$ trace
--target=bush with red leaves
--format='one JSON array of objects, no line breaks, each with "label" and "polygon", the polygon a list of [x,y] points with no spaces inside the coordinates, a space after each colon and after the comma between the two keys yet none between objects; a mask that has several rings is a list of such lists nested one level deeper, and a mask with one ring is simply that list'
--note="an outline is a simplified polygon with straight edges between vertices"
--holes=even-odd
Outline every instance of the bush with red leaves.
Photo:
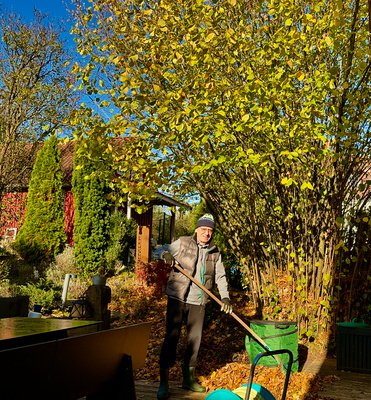
[{"label": "bush with red leaves", "polygon": [[144,263],[137,264],[135,271],[136,278],[145,285],[150,288],[152,288],[151,292],[153,296],[157,297],[161,297],[164,292],[166,287],[167,281],[171,268],[171,266],[161,261],[156,262]]}]

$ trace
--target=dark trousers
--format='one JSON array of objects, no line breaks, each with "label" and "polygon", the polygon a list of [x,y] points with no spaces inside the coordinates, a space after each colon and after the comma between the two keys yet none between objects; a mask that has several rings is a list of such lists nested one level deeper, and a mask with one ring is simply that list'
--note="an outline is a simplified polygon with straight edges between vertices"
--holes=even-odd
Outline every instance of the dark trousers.
[{"label": "dark trousers", "polygon": [[201,305],[192,305],[181,302],[172,298],[168,298],[167,306],[166,325],[166,334],[161,351],[160,358],[160,368],[164,369],[174,366],[176,359],[176,351],[183,321],[185,321],[187,329],[187,346],[184,357],[184,365],[192,367],[195,367],[200,346],[202,334],[205,311],[205,307]]}]

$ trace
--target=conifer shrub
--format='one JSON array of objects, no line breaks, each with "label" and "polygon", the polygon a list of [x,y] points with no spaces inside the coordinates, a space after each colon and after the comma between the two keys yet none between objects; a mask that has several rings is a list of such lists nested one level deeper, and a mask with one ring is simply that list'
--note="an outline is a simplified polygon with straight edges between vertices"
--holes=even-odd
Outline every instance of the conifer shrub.
[{"label": "conifer shrub", "polygon": [[106,260],[108,265],[115,266],[118,261],[126,265],[127,265],[129,254],[129,249],[135,246],[137,225],[135,221],[127,218],[126,214],[121,211],[112,214],[110,217],[109,234],[108,248],[106,254]]},{"label": "conifer shrub", "polygon": [[74,251],[77,267],[81,275],[87,278],[96,275],[101,268],[105,265],[106,261],[105,257],[109,242],[110,206],[107,196],[109,192],[107,183],[97,173],[92,160],[79,156],[79,149],[80,143],[76,142],[72,185],[72,190],[74,198],[75,215],[74,224],[74,238],[75,246]]},{"label": "conifer shrub", "polygon": [[31,310],[36,303],[43,306],[42,312],[49,315],[52,311],[60,306],[62,290],[53,286],[51,282],[46,279],[42,278],[35,283],[29,282],[25,285],[20,286],[20,290],[21,294],[29,296],[30,301],[29,305]]},{"label": "conifer shrub", "polygon": [[57,138],[54,134],[45,142],[43,147],[39,150],[31,176],[27,200],[25,221],[18,234],[16,239],[15,246],[16,251],[28,262],[37,263],[41,261],[50,262],[61,251],[66,240],[66,236],[64,226],[64,199],[62,189],[62,179],[61,160]]}]

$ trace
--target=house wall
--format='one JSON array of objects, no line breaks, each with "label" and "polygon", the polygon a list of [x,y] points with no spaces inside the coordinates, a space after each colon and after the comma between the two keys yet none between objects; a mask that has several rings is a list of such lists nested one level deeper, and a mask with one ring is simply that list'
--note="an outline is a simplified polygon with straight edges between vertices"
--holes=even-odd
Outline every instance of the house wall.
[{"label": "house wall", "polygon": [[[24,221],[26,208],[27,196],[26,192],[20,193],[7,193],[2,200],[2,212],[0,218],[0,235],[5,237],[7,228],[13,228],[20,229]],[[132,214],[132,218],[138,223],[137,236],[136,257],[136,261],[148,262],[150,254],[150,242],[152,234],[152,217],[153,219],[152,207],[147,212],[140,214],[136,213],[133,209]],[[68,244],[73,245],[74,211],[74,202],[73,195],[71,190],[65,190],[64,196],[65,230]]]},{"label": "house wall", "polygon": [[64,194],[64,202],[65,224],[65,230],[67,238],[67,242],[70,246],[74,244],[73,236],[74,220],[74,200],[73,195],[71,190],[67,190]]},{"label": "house wall", "polygon": [[27,192],[15,192],[13,193],[6,193],[3,197],[1,203],[0,226],[0,235],[5,237],[8,228],[16,228],[18,231],[23,224],[25,218],[25,214],[27,198]]},{"label": "house wall", "polygon": [[[3,196],[2,203],[2,207],[0,219],[0,235],[5,237],[8,228],[13,228],[20,229],[24,222],[26,212],[27,192],[23,192],[19,193],[8,193]],[[68,244],[73,245],[73,234],[74,206],[72,191],[68,190],[64,192],[65,230]]]}]

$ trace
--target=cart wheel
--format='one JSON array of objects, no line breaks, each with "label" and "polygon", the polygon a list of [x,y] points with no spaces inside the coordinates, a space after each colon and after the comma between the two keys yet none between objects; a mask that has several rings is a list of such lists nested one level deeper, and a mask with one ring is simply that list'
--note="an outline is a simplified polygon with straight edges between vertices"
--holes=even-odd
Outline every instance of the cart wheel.
[{"label": "cart wheel", "polygon": [[[271,392],[264,387],[260,385],[259,384],[253,383],[251,387],[250,395],[249,400],[275,400],[275,398],[271,393]],[[240,398],[240,399],[245,400],[248,384],[245,384],[240,387],[234,390],[233,393],[237,394]]]},{"label": "cart wheel", "polygon": [[241,398],[236,394],[228,390],[224,389],[217,389],[209,394],[205,399],[206,400],[241,400]]},{"label": "cart wheel", "polygon": [[[246,393],[247,389],[247,384],[246,384],[233,391],[234,392],[224,389],[218,389],[210,393],[205,399],[206,400],[245,400]],[[260,385],[253,383],[251,389],[250,396],[250,400],[275,400],[274,396],[266,389]]]}]

